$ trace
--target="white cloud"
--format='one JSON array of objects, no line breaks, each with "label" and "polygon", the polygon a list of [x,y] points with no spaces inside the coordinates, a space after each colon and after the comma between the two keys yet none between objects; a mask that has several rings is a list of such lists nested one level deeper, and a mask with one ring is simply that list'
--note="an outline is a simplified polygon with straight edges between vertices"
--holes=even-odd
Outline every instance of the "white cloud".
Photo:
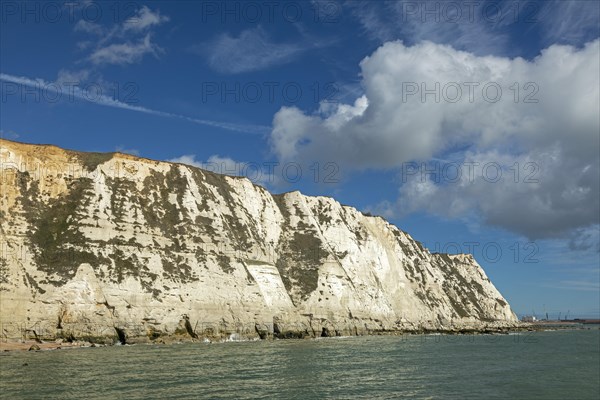
[{"label": "white cloud", "polygon": [[580,291],[587,291],[596,292],[596,293],[600,291],[600,285],[597,281],[581,280],[564,280],[557,283],[559,284],[550,285],[548,286],[555,288],[560,289]]},{"label": "white cloud", "polygon": [[211,155],[207,161],[207,165],[217,167],[217,172],[225,174],[240,175],[242,174],[245,163],[236,161],[228,157],[224,157],[217,155]]},{"label": "white cloud", "polygon": [[195,155],[184,155],[171,159],[166,160],[166,161],[171,162],[184,164],[189,165],[195,167],[204,169],[204,162],[200,160],[197,160]]},{"label": "white cloud", "polygon": [[102,25],[82,19],[76,22],[74,27],[74,31],[79,32],[84,32],[90,34],[96,35],[100,35],[104,34],[106,30]]},{"label": "white cloud", "polygon": [[19,134],[11,130],[6,131],[2,129],[0,129],[0,138],[7,139],[15,140],[19,138],[20,136]]},{"label": "white cloud", "polygon": [[140,151],[136,149],[125,148],[124,146],[117,146],[115,149],[115,151],[120,153],[133,155],[138,156],[140,155]]},{"label": "white cloud", "polygon": [[598,22],[600,3],[596,1],[575,1],[551,0],[534,2],[526,0],[496,2],[472,1],[402,0],[390,1],[350,1],[342,4],[363,28],[364,32],[374,40],[385,42],[400,39],[411,45],[426,40],[441,44],[448,44],[457,49],[469,51],[479,55],[516,55],[527,48],[520,48],[523,35],[519,30],[524,29],[528,36],[539,37],[544,45],[565,44],[580,46],[600,36],[600,26]]},{"label": "white cloud", "polygon": [[142,31],[147,29],[150,27],[164,23],[169,21],[169,17],[161,15],[159,11],[153,12],[146,6],[144,6],[139,10],[137,11],[136,15],[126,20],[123,25],[123,29],[126,31]]},{"label": "white cloud", "polygon": [[[514,22],[519,16],[514,16],[516,2],[497,3],[491,10],[485,2],[442,2],[435,0],[410,0],[408,1],[388,1],[380,2],[364,1],[344,3],[351,13],[358,21],[364,30],[372,39],[384,42],[400,39],[412,44],[427,40],[441,44],[448,44],[458,49],[467,50],[479,55],[503,53],[507,49],[509,41],[506,33],[502,31],[503,27]],[[498,12],[497,18],[494,12]]]},{"label": "white cloud", "polygon": [[103,64],[108,64],[123,65],[136,63],[142,60],[145,54],[150,54],[156,57],[164,50],[151,42],[149,33],[145,37],[136,43],[127,42],[125,43],[116,43],[103,47],[98,48],[89,56],[89,60],[94,64],[98,65]]},{"label": "white cloud", "polygon": [[184,164],[222,174],[239,175],[243,165],[246,163],[236,161],[230,158],[217,155],[212,155],[205,161],[197,159],[196,155],[193,154],[183,155],[166,161]]},{"label": "white cloud", "polygon": [[183,115],[151,109],[146,107],[125,103],[108,96],[88,91],[77,85],[72,85],[64,86],[56,82],[48,82],[38,78],[34,79],[6,74],[0,72],[0,80],[17,84],[33,88],[42,91],[58,94],[67,100],[73,98],[100,105],[164,117],[188,121],[196,124],[238,132],[264,134],[268,128],[264,126],[254,125],[245,125],[195,118]]},{"label": "white cloud", "polygon": [[93,45],[93,42],[89,41],[80,41],[76,43],[78,50],[83,51],[89,48]]},{"label": "white cloud", "polygon": [[[464,156],[459,179],[455,180],[458,169],[453,167],[437,184],[431,176],[423,176],[419,173],[409,175],[401,189],[396,209],[406,213],[421,211],[440,216],[455,218],[478,215],[486,224],[501,227],[534,239],[560,237],[570,231],[569,240],[581,249],[592,247],[590,232],[598,221],[598,211],[600,206],[598,178],[600,174],[597,164],[590,167],[575,159],[567,157],[557,145],[552,149],[533,149],[526,154],[516,156],[492,150],[467,152]],[[436,167],[440,173],[444,166],[450,164],[441,164]],[[435,167],[430,164],[428,170],[435,171]],[[498,167],[502,167],[500,180]]]},{"label": "white cloud", "polygon": [[[529,161],[540,167],[540,184],[515,185],[510,182],[438,185],[430,182],[412,181],[403,186],[397,207],[405,211],[423,210],[453,217],[479,212],[485,222],[533,237],[559,236],[569,230],[598,223],[599,198],[599,159],[600,145],[598,111],[600,107],[599,76],[600,41],[596,40],[579,49],[568,46],[550,46],[531,62],[520,58],[482,57],[450,47],[426,42],[410,47],[398,42],[386,43],[361,62],[364,93],[355,103],[322,107],[317,113],[308,114],[295,107],[283,107],[274,115],[271,139],[272,150],[280,160],[335,162],[343,169],[398,168],[406,162],[443,157],[449,152],[468,148],[458,156],[466,161],[495,162],[507,169],[517,161],[522,167]],[[496,84],[502,89],[502,96],[494,103]],[[423,89],[436,89],[439,99],[433,93],[422,97]],[[473,89],[470,97],[468,82],[480,84]],[[462,91],[462,96],[455,98],[457,85]],[[409,95],[409,89],[418,90],[417,94]],[[537,102],[525,103],[526,98]]]},{"label": "white cloud", "polygon": [[64,84],[80,84],[88,79],[90,75],[90,71],[86,69],[78,70],[74,70],[60,69],[55,83]]},{"label": "white cloud", "polygon": [[[345,5],[350,8],[352,14],[358,21],[361,25],[363,29],[371,38],[384,42],[396,39],[398,26],[390,23],[386,19],[390,10],[388,3],[372,4],[372,2],[350,2]],[[395,11],[392,7],[391,11]]]},{"label": "white cloud", "polygon": [[553,0],[551,1],[545,1],[539,13],[539,20],[542,25],[545,37],[546,43],[556,43],[578,45],[584,41],[596,38],[600,35],[599,14],[600,16],[600,3],[596,1],[571,1]]},{"label": "white cloud", "polygon": [[586,251],[591,250],[600,253],[600,226],[596,225],[597,226],[593,226],[585,228],[580,228],[573,231],[569,239],[568,245],[570,250],[575,251]]},{"label": "white cloud", "polygon": [[277,65],[286,64],[306,49],[302,46],[290,43],[277,43],[272,41],[260,26],[255,28],[246,30],[240,33],[239,37],[233,37],[228,34],[223,34],[206,44],[198,46],[194,46],[191,50],[196,53],[207,55],[209,66],[215,70],[224,73],[233,74],[264,69]]},{"label": "white cloud", "polygon": [[165,51],[151,40],[153,29],[170,20],[167,16],[161,15],[158,10],[154,11],[145,6],[136,11],[135,15],[123,22],[110,27],[84,20],[79,20],[75,25],[74,30],[98,37],[93,41],[83,41],[78,43],[78,47],[81,51],[90,49],[91,53],[85,59],[96,66],[103,65],[125,65],[137,63],[143,60],[145,55],[152,55],[156,58]]},{"label": "white cloud", "polygon": [[213,172],[233,176],[245,176],[255,184],[266,186],[278,183],[271,170],[261,163],[253,162],[245,162],[237,161],[229,157],[225,157],[218,155],[212,155],[206,161],[198,160],[195,155],[191,154],[167,160],[169,162],[181,163]]}]

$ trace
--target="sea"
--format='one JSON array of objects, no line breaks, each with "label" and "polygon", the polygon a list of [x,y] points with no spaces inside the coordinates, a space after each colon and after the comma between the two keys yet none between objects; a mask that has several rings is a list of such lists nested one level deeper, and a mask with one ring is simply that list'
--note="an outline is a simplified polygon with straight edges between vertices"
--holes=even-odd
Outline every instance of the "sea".
[{"label": "sea", "polygon": [[212,343],[190,343],[159,345],[130,345],[31,352],[7,352],[0,354],[0,398],[7,399],[270,399],[574,399],[600,399],[600,331],[597,326],[589,329],[527,332],[504,335],[419,335],[344,337],[335,338]]}]

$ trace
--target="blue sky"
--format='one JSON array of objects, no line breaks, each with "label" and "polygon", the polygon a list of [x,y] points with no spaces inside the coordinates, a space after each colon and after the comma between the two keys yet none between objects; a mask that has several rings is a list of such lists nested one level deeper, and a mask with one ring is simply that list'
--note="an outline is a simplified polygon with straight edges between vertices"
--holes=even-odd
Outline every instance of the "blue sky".
[{"label": "blue sky", "polygon": [[1,137],[86,151],[121,151],[159,160],[175,160],[231,174],[244,174],[276,193],[298,189],[307,194],[335,196],[341,203],[384,216],[434,251],[472,252],[517,313],[586,316],[600,316],[599,161],[599,3],[591,1],[389,2],[292,1],[248,2],[199,1],[79,2],[2,2],[0,42]]}]

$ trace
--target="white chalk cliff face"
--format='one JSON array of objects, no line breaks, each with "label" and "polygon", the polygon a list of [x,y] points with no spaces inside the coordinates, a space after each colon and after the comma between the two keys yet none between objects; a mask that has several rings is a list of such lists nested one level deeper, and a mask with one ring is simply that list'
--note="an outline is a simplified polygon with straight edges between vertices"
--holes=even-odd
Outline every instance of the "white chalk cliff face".
[{"label": "white chalk cliff face", "polygon": [[45,145],[32,145],[0,140],[1,181],[0,202],[0,319],[3,337],[20,337],[25,330],[35,330],[39,336],[71,336],[88,339],[119,336],[123,339],[170,337],[226,337],[234,333],[246,337],[290,337],[361,334],[385,331],[466,330],[490,330],[515,326],[518,322],[510,307],[471,255],[432,254],[406,233],[379,217],[367,216],[328,197],[307,197],[298,192],[275,195],[243,178],[220,175],[189,166],[149,160],[122,154],[79,153]]}]

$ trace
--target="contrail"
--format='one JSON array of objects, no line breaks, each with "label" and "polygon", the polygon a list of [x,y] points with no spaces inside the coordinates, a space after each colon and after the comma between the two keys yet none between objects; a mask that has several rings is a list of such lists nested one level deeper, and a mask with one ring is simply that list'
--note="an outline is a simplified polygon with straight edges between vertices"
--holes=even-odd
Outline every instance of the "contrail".
[{"label": "contrail", "polygon": [[62,95],[67,95],[82,100],[99,105],[144,113],[169,118],[179,119],[202,125],[220,128],[232,131],[257,134],[264,134],[270,132],[270,127],[259,125],[245,125],[216,121],[195,118],[183,115],[151,109],[146,107],[128,104],[107,96],[82,89],[76,85],[70,85],[66,86],[67,90],[63,90],[63,85],[37,78],[33,79],[0,73],[0,80],[17,84]]}]

